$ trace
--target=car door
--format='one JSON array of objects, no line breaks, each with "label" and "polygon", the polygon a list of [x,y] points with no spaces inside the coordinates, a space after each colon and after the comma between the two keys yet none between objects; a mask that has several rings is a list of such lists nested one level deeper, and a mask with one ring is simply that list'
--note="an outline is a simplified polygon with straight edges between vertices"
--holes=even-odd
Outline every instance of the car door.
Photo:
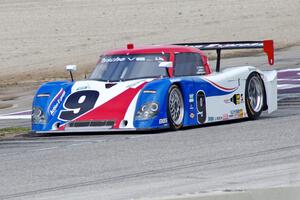
[{"label": "car door", "polygon": [[199,77],[206,74],[205,69],[203,65],[201,55],[197,53],[191,52],[186,52],[182,53],[176,53],[174,63],[174,73],[173,71],[175,77],[181,77],[181,84],[183,88],[182,90],[185,101],[185,119],[186,125],[194,125],[201,124],[205,123],[207,117],[206,114],[207,110],[206,105],[206,97],[205,92],[198,84],[201,80]]}]

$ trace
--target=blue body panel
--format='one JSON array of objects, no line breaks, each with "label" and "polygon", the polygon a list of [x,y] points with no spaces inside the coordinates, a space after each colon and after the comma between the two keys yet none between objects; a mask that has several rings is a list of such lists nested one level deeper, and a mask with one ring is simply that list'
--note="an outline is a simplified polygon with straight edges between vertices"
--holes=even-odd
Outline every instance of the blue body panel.
[{"label": "blue body panel", "polygon": [[[143,105],[148,102],[154,102],[158,103],[159,107],[159,111],[157,116],[152,119],[144,120],[134,120],[134,126],[137,128],[143,129],[148,128],[164,128],[169,127],[169,123],[164,123],[160,124],[159,121],[161,119],[165,119],[167,118],[167,114],[166,110],[167,106],[167,97],[168,91],[170,87],[172,84],[170,80],[170,79],[165,78],[163,79],[157,79],[145,85],[143,89],[141,91],[139,95],[136,107],[136,109],[135,114],[139,108]],[[154,94],[150,93],[146,93],[144,92],[148,90],[157,92]]]},{"label": "blue body panel", "polygon": [[[160,106],[158,115],[155,118],[147,120],[134,120],[134,127],[143,129],[150,128],[165,128],[170,126],[168,122],[163,124],[159,123],[159,120],[168,118],[167,113],[167,107],[168,91],[172,84],[176,84],[180,89],[182,93],[184,101],[185,110],[184,117],[183,126],[192,126],[201,124],[197,121],[197,117],[189,117],[192,116],[197,116],[198,112],[196,103],[196,95],[198,91],[203,91],[207,97],[227,95],[233,92],[227,92],[219,89],[207,81],[198,76],[185,76],[187,77],[158,79],[147,84],[142,90],[138,99],[138,103],[136,108],[136,112],[142,105],[148,102],[157,102]],[[151,90],[156,91],[156,94],[143,93],[146,90]]]},{"label": "blue body panel", "polygon": [[[63,123],[62,121],[57,118],[59,112],[53,112],[53,114],[51,114],[50,110],[55,108],[53,107],[57,104],[55,111],[58,111],[62,109],[63,102],[70,92],[73,82],[68,82],[66,81],[62,82],[51,82],[43,84],[37,91],[33,101],[32,107],[40,107],[45,114],[47,123],[43,124],[32,124],[32,130],[35,131],[47,131],[51,130],[54,123]],[[45,96],[46,97],[38,97],[36,96],[40,94],[49,94],[49,97]],[[63,93],[59,96],[57,96],[60,91]],[[54,97],[59,97],[57,98]]]}]

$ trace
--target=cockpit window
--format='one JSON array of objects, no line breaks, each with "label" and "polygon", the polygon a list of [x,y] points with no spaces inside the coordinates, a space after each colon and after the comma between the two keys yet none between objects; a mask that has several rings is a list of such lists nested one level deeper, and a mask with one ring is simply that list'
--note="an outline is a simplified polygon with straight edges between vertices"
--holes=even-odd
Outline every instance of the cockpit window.
[{"label": "cockpit window", "polygon": [[201,56],[197,53],[177,53],[175,56],[175,64],[174,75],[177,76],[186,76],[203,75],[205,74],[205,70],[202,61]]},{"label": "cockpit window", "polygon": [[96,67],[89,78],[90,80],[108,81],[113,82],[130,80],[144,78],[155,78],[168,76],[165,68],[159,68],[159,63],[163,61],[169,61],[169,54],[135,54],[133,55],[119,55],[105,56],[101,57]]}]

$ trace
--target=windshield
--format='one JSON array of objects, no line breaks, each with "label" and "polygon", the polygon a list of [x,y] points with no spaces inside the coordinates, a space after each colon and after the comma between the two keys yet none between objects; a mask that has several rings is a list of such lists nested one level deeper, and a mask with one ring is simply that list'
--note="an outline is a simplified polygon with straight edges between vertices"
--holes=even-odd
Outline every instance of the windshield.
[{"label": "windshield", "polygon": [[159,63],[163,61],[169,61],[169,54],[138,54],[134,55],[121,55],[105,56],[101,57],[99,62],[89,78],[89,79],[93,80],[106,81],[110,81],[112,82],[129,80],[143,78],[152,78],[168,76],[165,68],[159,68]]}]

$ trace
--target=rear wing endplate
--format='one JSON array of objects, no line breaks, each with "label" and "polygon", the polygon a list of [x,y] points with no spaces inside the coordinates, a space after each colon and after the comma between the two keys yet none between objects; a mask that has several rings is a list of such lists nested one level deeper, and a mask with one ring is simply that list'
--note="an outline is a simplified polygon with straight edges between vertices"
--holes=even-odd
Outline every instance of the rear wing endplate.
[{"label": "rear wing endplate", "polygon": [[223,42],[216,42],[196,43],[183,43],[173,44],[176,45],[180,45],[193,47],[202,50],[216,50],[217,55],[216,72],[220,71],[221,50],[228,50],[249,49],[263,49],[264,51],[267,55],[269,64],[272,65],[274,64],[274,47],[273,40],[265,40],[261,41],[243,41]]}]

